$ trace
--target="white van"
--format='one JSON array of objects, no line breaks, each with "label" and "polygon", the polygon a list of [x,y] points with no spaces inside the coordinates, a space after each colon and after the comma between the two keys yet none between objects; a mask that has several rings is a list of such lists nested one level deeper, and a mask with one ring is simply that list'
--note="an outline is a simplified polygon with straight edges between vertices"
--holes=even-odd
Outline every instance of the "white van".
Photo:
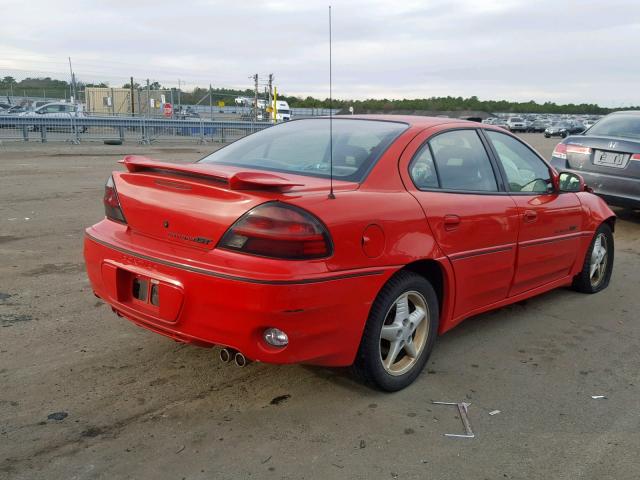
[{"label": "white van", "polygon": [[291,111],[289,106],[286,101],[278,100],[274,102],[276,109],[274,110],[273,117],[276,121],[287,121],[291,119]]}]

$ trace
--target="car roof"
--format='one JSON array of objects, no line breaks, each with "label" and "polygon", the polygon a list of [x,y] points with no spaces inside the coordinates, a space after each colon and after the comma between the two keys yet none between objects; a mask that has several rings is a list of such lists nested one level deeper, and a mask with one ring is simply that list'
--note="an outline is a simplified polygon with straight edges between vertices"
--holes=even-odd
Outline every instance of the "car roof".
[{"label": "car roof", "polygon": [[625,114],[640,115],[640,111],[636,110],[619,110],[621,111],[616,111],[610,113],[612,114]]},{"label": "car roof", "polygon": [[399,122],[405,123],[413,127],[421,127],[425,128],[437,125],[448,124],[467,123],[480,126],[480,123],[461,119],[453,118],[405,115],[373,114],[362,115],[340,115],[332,117],[335,119],[352,119],[373,120]]}]

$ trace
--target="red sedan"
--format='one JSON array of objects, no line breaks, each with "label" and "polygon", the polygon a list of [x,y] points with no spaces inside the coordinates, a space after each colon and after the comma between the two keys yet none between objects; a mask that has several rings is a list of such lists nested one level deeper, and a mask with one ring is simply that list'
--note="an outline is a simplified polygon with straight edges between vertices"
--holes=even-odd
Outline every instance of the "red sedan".
[{"label": "red sedan", "polygon": [[421,373],[438,336],[467,318],[565,285],[590,294],[607,287],[613,267],[615,215],[602,200],[590,193],[578,174],[555,171],[529,146],[501,128],[444,118],[380,116],[334,118],[331,137],[329,119],[297,120],[269,128],[232,143],[193,164],[173,164],[131,155],[122,161],[127,170],[114,172],[105,186],[105,219],[86,230],[84,250],[88,275],[95,294],[110,304],[116,313],[145,328],[182,342],[223,347],[222,356],[243,365],[248,359],[273,363],[306,363],[329,366],[349,366],[366,381],[388,392],[406,387]]}]

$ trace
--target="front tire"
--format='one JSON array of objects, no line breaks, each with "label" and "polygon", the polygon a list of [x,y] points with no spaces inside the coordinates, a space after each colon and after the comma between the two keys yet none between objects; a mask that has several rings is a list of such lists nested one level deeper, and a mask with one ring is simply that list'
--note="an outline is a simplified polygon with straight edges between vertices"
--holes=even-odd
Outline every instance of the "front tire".
[{"label": "front tire", "polygon": [[582,271],[574,278],[573,287],[577,291],[590,294],[599,292],[608,286],[612,273],[614,257],[614,239],[611,229],[608,224],[602,223],[596,231],[585,257]]},{"label": "front tire", "polygon": [[437,296],[430,282],[418,274],[407,271],[400,271],[390,279],[377,296],[372,307],[365,327],[356,359],[352,368],[355,374],[367,383],[379,389],[390,392],[400,390],[411,384],[425,367],[432,350],[437,336],[439,321],[439,306]]}]

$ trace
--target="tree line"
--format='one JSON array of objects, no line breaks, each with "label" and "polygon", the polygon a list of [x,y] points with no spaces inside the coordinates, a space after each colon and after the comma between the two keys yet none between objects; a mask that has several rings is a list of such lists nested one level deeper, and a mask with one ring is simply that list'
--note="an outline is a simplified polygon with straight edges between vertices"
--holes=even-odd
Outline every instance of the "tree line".
[{"label": "tree line", "polygon": [[[291,107],[322,108],[338,108],[345,112],[352,106],[355,113],[432,112],[469,110],[491,112],[520,113],[602,114],[616,110],[591,103],[570,104],[557,104],[553,102],[538,103],[533,100],[525,102],[517,102],[505,100],[481,100],[476,96],[466,97],[434,97],[414,99],[377,99],[355,100],[334,99],[331,103],[328,98],[320,99],[309,96],[305,98],[295,96],[279,95],[279,99],[287,101]],[[47,97],[66,98],[70,96],[70,86],[68,82],[47,77],[41,78],[26,78],[20,81],[10,76],[6,76],[0,80],[0,95],[10,95],[41,96],[45,93]],[[174,103],[189,104],[209,104],[209,89],[197,87],[190,91],[165,88],[157,81],[149,85],[152,90],[164,90],[169,94],[173,93]],[[211,92],[211,99],[215,106],[221,100],[227,105],[234,104],[236,97],[252,98],[255,92],[251,89],[213,88]],[[91,83],[77,82],[76,88],[81,94],[85,87],[109,87],[108,83]],[[134,88],[146,88],[146,84],[134,83]],[[121,86],[127,88],[132,87],[128,82]],[[640,109],[639,106],[626,108],[624,109]],[[260,92],[262,98],[265,92]]]}]

